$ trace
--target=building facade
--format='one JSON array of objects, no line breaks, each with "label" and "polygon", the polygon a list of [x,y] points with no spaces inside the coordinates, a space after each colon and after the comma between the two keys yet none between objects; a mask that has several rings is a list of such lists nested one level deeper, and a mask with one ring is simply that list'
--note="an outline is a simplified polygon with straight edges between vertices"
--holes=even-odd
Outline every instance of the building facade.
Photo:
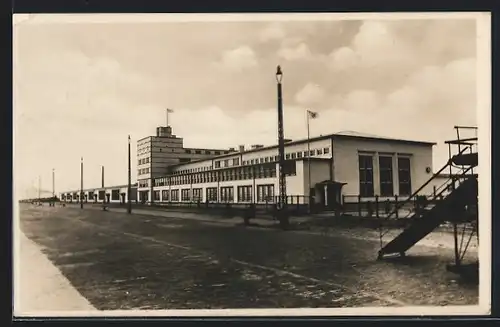
[{"label": "building facade", "polygon": [[[432,176],[432,150],[434,143],[336,134],[307,139],[285,143],[286,175],[287,193],[292,201],[308,203],[309,195],[314,195],[315,201],[356,201],[361,197],[367,199],[377,197],[381,198],[404,197],[409,195]],[[153,178],[152,192],[146,189],[147,201],[158,202],[197,202],[262,203],[272,201],[277,197],[279,168],[277,146],[265,147],[259,146],[246,150],[240,146],[239,151],[213,157],[169,166],[167,175]],[[322,194],[328,181],[343,186],[334,195]],[[318,184],[324,187],[319,189]]]},{"label": "building facade", "polygon": [[[344,134],[337,133],[313,138],[308,140],[286,141],[285,146],[285,168],[288,202],[294,204],[307,204],[311,201],[327,206],[333,203],[368,201],[376,197],[380,200],[408,197],[432,176],[432,156],[435,143]],[[237,203],[273,203],[278,195],[279,158],[277,145],[265,147],[258,145],[246,149],[241,145],[238,150],[187,149],[183,147],[182,139],[172,135],[170,128],[159,129],[156,137],[149,137],[138,141],[138,181],[137,185],[138,201],[143,202],[175,203],[180,202]],[[109,201],[116,201],[115,196]]]},{"label": "building facade", "polygon": [[150,193],[151,195],[153,185],[152,180],[158,177],[163,176],[167,173],[170,166],[195,160],[212,157],[223,154],[227,154],[235,149],[203,149],[185,148],[183,144],[183,138],[178,137],[172,133],[172,129],[169,125],[165,127],[157,127],[155,136],[151,136],[141,139],[137,143],[137,175],[139,191],[139,198],[143,201],[151,201]]}]

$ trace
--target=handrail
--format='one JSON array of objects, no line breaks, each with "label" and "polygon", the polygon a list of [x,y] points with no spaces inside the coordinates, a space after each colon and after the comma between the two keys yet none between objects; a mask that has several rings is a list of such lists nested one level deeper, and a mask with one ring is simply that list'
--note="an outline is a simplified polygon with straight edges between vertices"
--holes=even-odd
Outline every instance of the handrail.
[{"label": "handrail", "polygon": [[[418,189],[414,192],[404,201],[398,204],[395,208],[390,214],[385,217],[385,220],[387,220],[393,215],[397,212],[408,202],[414,197],[422,190],[434,179],[452,163],[452,158],[450,158],[444,166],[437,172],[433,174],[433,176]],[[469,147],[464,147],[457,155],[463,154],[462,153]]]},{"label": "handrail", "polygon": [[[469,167],[463,171],[461,175],[457,177],[457,176],[452,177],[446,181],[448,182],[451,180],[453,183],[461,179],[462,176],[466,175],[468,171],[472,169],[472,167]],[[382,245],[382,238],[391,230],[389,229],[384,232],[380,232],[379,235],[381,242]],[[442,190],[432,198],[434,199],[439,196],[444,192],[446,191],[446,188],[445,188]],[[404,217],[407,218],[409,217],[411,213]],[[381,226],[380,227],[381,229]]]},{"label": "handrail", "polygon": [[[459,180],[473,168],[471,167],[467,167],[469,168],[463,169],[462,173],[458,176],[455,176],[451,177],[444,182],[439,188],[440,188],[445,185],[450,185],[450,180],[453,184],[454,183]],[[447,187],[445,187],[437,193],[431,198],[431,201],[435,200],[440,196],[446,191]],[[409,217],[411,213],[406,216],[405,217],[405,218]]]}]

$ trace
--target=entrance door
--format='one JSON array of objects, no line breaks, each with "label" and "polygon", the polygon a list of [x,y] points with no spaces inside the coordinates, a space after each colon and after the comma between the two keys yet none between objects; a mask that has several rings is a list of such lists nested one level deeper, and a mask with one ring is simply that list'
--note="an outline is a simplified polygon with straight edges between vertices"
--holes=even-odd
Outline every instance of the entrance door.
[{"label": "entrance door", "polygon": [[106,203],[110,203],[110,194],[106,194]]},{"label": "entrance door", "polygon": [[121,193],[121,203],[124,204],[126,203],[125,196],[126,194],[125,193]]}]

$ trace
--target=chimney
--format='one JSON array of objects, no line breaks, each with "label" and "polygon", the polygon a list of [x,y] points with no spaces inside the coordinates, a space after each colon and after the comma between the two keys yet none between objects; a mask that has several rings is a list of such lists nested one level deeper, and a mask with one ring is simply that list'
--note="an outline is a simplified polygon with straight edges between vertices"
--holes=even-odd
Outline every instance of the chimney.
[{"label": "chimney", "polygon": [[230,153],[231,152],[235,152],[235,148],[234,147],[230,147],[232,148],[229,148]]},{"label": "chimney", "polygon": [[253,144],[255,145],[251,145],[251,149],[258,149],[263,147],[263,145],[259,144]]},{"label": "chimney", "polygon": [[102,178],[101,185],[102,183],[102,188],[104,188],[104,166],[102,166]]},{"label": "chimney", "polygon": [[239,152],[244,152],[245,150],[245,146],[243,145],[239,145]]}]

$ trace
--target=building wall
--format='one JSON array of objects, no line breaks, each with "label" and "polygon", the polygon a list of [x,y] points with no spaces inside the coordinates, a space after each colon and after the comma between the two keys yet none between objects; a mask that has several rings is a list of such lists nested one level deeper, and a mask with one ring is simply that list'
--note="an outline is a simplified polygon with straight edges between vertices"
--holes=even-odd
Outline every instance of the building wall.
[{"label": "building wall", "polygon": [[302,181],[303,179],[302,186],[303,184],[302,190],[302,194],[308,197],[310,193],[310,187],[311,187],[318,183],[326,180],[330,180],[332,176],[330,169],[331,164],[330,161],[324,160],[326,161],[321,161],[311,160],[310,164],[311,172],[311,183],[309,188],[308,186],[309,182],[309,175],[308,173],[309,169],[309,165],[307,159],[299,162],[300,166],[302,166]]},{"label": "building wall", "polygon": [[380,194],[380,175],[378,157],[381,155],[392,155],[394,195],[399,195],[398,179],[397,156],[404,156],[410,158],[411,180],[411,188],[412,192],[416,190],[432,176],[432,172],[425,172],[428,167],[432,169],[432,145],[418,144],[410,144],[380,141],[368,141],[360,139],[356,140],[337,140],[333,142],[333,167],[335,181],[347,183],[343,188],[343,195],[356,196],[360,193],[359,182],[359,160],[358,155],[361,153],[371,154],[374,158],[373,162],[374,190],[375,195]]}]

